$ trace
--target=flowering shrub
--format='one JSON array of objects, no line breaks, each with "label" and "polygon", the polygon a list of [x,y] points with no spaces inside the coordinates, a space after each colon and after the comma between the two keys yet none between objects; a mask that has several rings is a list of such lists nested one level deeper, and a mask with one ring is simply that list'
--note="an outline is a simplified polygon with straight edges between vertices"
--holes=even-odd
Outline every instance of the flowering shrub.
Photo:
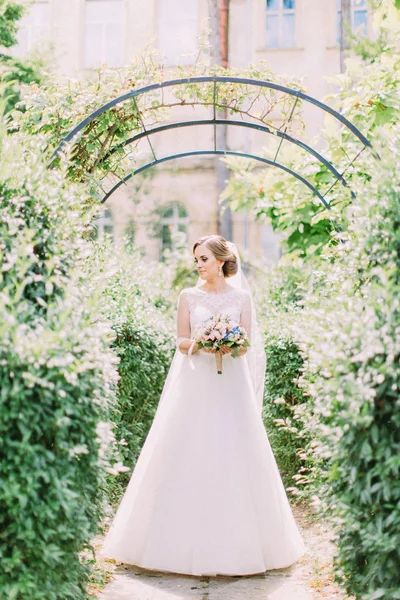
[{"label": "flowering shrub", "polygon": [[[331,226],[319,240],[317,227],[326,216],[323,210],[316,214],[309,197],[298,186],[287,184],[277,173],[265,175],[273,179],[261,211],[268,215],[269,208],[277,207],[276,225],[288,234],[288,249],[311,263],[312,272],[307,293],[303,292],[302,305],[291,325],[291,333],[301,351],[304,373],[297,382],[311,397],[309,419],[303,422],[305,433],[315,438],[308,449],[313,453],[315,462],[310,476],[322,475],[323,484],[320,494],[326,513],[333,521],[337,535],[336,571],[338,579],[349,594],[358,600],[399,599],[400,463],[399,345],[400,249],[400,182],[398,168],[400,159],[399,48],[400,16],[393,3],[383,0],[378,7],[375,19],[381,18],[382,38],[378,43],[385,53],[373,52],[373,43],[365,53],[365,61],[350,60],[346,74],[336,77],[334,83],[340,88],[334,99],[340,110],[354,123],[367,132],[382,159],[379,163],[365,151],[347,175],[358,196],[352,204],[341,188],[334,191],[332,215],[341,222],[343,229],[336,237]],[[326,135],[327,155],[338,156],[343,148],[355,152],[345,133],[338,131]],[[249,181],[235,182],[241,190],[249,190]],[[304,157],[297,164],[297,169],[307,169]]]},{"label": "flowering shrub", "polygon": [[[400,558],[398,539],[400,524],[400,486],[398,477],[400,466],[399,355],[400,241],[399,237],[400,219],[399,203],[400,181],[390,159],[378,167],[376,177],[362,190],[363,206],[353,207],[350,224],[351,239],[341,250],[330,270],[323,275],[325,295],[311,291],[307,302],[314,308],[315,320],[306,330],[299,322],[307,356],[306,384],[314,399],[319,437],[318,452],[326,457],[329,467],[324,493],[326,506],[334,517],[338,535],[338,553],[336,565],[339,578],[350,594],[361,599],[381,598],[395,600],[400,586],[398,566]],[[394,155],[400,148],[400,130],[394,135],[390,148]]]},{"label": "flowering shrub", "polygon": [[[296,407],[306,400],[303,391],[298,384],[303,361],[297,345],[287,330],[283,329],[279,332],[268,332],[265,338],[265,347],[267,360],[263,414],[264,423],[282,476],[287,489],[292,492],[297,492],[294,483],[293,477],[298,475],[300,470],[304,465],[299,457],[304,442],[299,439],[303,426],[296,413]],[[278,321],[282,326],[282,320]]]},{"label": "flowering shrub", "polygon": [[283,259],[276,267],[255,276],[256,299],[259,321],[264,334],[264,344],[266,355],[266,370],[264,400],[262,416],[281,475],[288,493],[295,499],[305,499],[315,494],[321,484],[320,461],[312,450],[315,434],[310,426],[314,418],[312,399],[301,384],[304,360],[295,336],[298,314],[303,311],[302,302],[309,277],[308,265],[293,262],[285,263]]},{"label": "flowering shrub", "polygon": [[101,312],[115,334],[111,345],[119,359],[119,379],[116,401],[113,405],[110,417],[114,425],[113,432],[118,452],[115,460],[129,469],[118,475],[118,469],[114,467],[114,475],[109,475],[107,486],[109,500],[113,505],[118,503],[130,478],[131,473],[153,420],[175,345],[175,328],[177,293],[170,289],[174,274],[173,270],[157,263],[145,262],[139,252],[132,249],[128,251],[95,244],[92,253],[86,264],[86,282],[88,293],[93,294],[96,287],[101,295]]},{"label": "flowering shrub", "polygon": [[79,206],[87,200],[84,189],[66,183],[63,173],[48,172],[41,161],[42,148],[39,142],[8,136],[2,143],[2,165],[0,175],[0,376],[1,385],[0,400],[0,532],[0,597],[10,599],[49,600],[86,598],[86,568],[79,559],[80,551],[87,546],[96,531],[101,512],[101,501],[107,464],[107,441],[102,434],[102,423],[107,420],[116,382],[115,359],[108,349],[109,327],[99,320],[95,303],[87,297],[79,283],[81,258],[88,249],[82,238],[88,223]]}]

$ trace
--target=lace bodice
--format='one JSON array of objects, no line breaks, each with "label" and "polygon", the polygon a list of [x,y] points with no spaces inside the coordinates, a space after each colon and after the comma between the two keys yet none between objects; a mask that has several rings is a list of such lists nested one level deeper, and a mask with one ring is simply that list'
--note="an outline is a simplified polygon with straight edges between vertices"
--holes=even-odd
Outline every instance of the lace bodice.
[{"label": "lace bodice", "polygon": [[193,336],[195,327],[212,316],[216,316],[222,314],[230,317],[240,323],[243,308],[247,299],[249,302],[249,295],[247,291],[234,288],[222,293],[210,293],[203,290],[199,287],[189,288],[182,290],[180,300],[184,299],[187,303],[189,310],[191,336]]}]

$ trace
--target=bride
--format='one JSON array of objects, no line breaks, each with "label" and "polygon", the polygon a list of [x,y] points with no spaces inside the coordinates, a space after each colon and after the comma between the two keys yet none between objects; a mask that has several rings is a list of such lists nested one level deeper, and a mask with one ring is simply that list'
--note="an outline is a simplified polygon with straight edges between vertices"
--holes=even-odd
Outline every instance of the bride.
[{"label": "bride", "polygon": [[[254,307],[234,246],[217,234],[198,239],[193,248],[194,259],[202,284],[182,291],[178,301],[177,348],[152,425],[126,491],[104,544],[101,554],[119,561],[153,570],[192,575],[249,575],[289,566],[304,554],[304,546],[290,507],[260,414],[262,401],[265,358],[254,316]],[[232,357],[228,347],[224,348],[222,375],[217,374],[215,356],[198,348],[193,339],[194,328],[209,317],[223,314],[239,321],[249,334],[251,347],[241,349],[238,357]]]}]

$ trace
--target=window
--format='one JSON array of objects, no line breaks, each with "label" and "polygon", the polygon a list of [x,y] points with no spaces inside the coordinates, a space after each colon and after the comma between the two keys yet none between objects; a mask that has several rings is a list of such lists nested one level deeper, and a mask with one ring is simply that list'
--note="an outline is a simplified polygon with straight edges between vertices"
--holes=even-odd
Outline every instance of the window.
[{"label": "window", "polygon": [[50,41],[51,35],[51,9],[49,1],[43,2],[36,2],[30,6],[27,12],[20,21],[20,27],[18,35],[18,44],[12,53],[16,56],[21,57],[31,50],[41,42],[46,41]]},{"label": "window", "polygon": [[106,209],[96,218],[95,222],[96,236],[99,240],[100,239],[106,236],[110,237],[113,241],[114,237],[114,225],[112,211],[108,209]]},{"label": "window", "polygon": [[85,7],[84,48],[84,68],[94,68],[100,66],[101,63],[105,63],[111,66],[120,66],[124,64],[125,56],[125,15],[124,6],[125,4],[123,0],[86,0]]},{"label": "window", "polygon": [[266,44],[267,48],[289,48],[295,46],[295,0],[266,0]]},{"label": "window", "polygon": [[[353,31],[357,30],[366,36],[367,30],[368,13],[367,6],[367,0],[350,0],[351,6],[351,25]],[[340,46],[341,40],[341,0],[337,0],[337,42]]]},{"label": "window", "polygon": [[168,249],[172,251],[174,248],[174,242],[180,233],[186,234],[189,220],[185,207],[182,204],[174,203],[161,212],[160,227],[160,258],[162,259],[164,255],[164,251]]},{"label": "window", "polygon": [[198,45],[197,41],[198,29],[198,0],[159,0],[158,5],[158,13],[159,17],[158,28],[158,35],[159,49],[165,56],[165,65],[189,64],[193,64]]}]

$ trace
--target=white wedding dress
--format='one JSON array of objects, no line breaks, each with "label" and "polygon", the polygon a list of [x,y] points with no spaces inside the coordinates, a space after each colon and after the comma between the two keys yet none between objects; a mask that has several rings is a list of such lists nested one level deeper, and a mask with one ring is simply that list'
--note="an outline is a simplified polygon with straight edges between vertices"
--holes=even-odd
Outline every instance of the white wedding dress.
[{"label": "white wedding dress", "polygon": [[[289,504],[261,417],[246,355],[234,358],[230,355],[223,356],[223,374],[217,374],[215,356],[199,350],[191,358],[177,350],[165,385],[155,417],[126,491],[104,544],[101,554],[119,561],[153,570],[193,575],[249,575],[289,566],[304,554],[304,546]],[[239,322],[249,295],[246,290],[232,288],[223,294],[211,294],[198,287],[181,291],[180,302],[185,302],[189,308],[191,334],[196,325],[213,315],[228,314]]]}]

